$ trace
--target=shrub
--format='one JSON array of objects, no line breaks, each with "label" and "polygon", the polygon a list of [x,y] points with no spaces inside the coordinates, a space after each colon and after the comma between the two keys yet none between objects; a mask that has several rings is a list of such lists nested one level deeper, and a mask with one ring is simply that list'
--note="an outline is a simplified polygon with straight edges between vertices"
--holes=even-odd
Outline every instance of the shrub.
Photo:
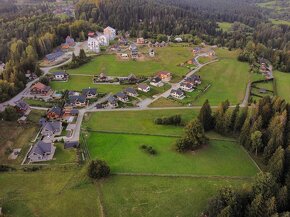
[{"label": "shrub", "polygon": [[5,165],[0,165],[0,172],[6,172],[15,171],[16,169],[12,167]]},{"label": "shrub", "polygon": [[97,179],[101,179],[101,178],[109,176],[110,172],[110,169],[106,162],[101,160],[92,160],[90,164],[88,170],[88,175],[90,178]]},{"label": "shrub", "polygon": [[158,152],[154,149],[153,148],[152,146],[142,145],[139,147],[146,152],[151,155],[156,155],[157,153]]},{"label": "shrub", "polygon": [[160,118],[156,118],[154,121],[155,124],[162,125],[181,125],[181,116],[179,115],[172,115],[174,116]]}]

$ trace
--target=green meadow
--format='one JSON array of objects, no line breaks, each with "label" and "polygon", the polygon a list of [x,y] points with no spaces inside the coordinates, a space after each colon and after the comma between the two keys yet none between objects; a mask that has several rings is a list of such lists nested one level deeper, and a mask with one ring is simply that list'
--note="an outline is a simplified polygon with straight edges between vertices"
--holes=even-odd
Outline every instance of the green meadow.
[{"label": "green meadow", "polygon": [[[164,137],[160,136],[152,136],[121,134],[102,133],[90,133],[88,140],[88,147],[92,158],[104,159],[110,166],[112,172],[139,173],[168,174],[183,174],[206,175],[233,176],[252,176],[257,173],[257,169],[241,146],[237,145],[236,142],[227,141],[211,140],[209,144],[197,151],[184,154],[178,153],[175,149],[175,143],[177,138]],[[141,149],[141,145],[145,145],[150,146],[157,151],[157,155],[150,155]]]}]

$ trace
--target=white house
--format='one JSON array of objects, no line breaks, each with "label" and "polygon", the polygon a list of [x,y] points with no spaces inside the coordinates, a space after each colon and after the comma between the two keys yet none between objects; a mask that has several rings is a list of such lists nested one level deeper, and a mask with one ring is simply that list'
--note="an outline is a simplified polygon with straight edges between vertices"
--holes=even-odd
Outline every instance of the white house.
[{"label": "white house", "polygon": [[114,40],[116,36],[116,30],[109,26],[105,28],[103,32],[104,34],[105,35],[109,37],[109,40]]},{"label": "white house", "polygon": [[192,92],[194,89],[194,85],[191,83],[182,82],[180,85],[180,89],[181,89],[188,92]]},{"label": "white house", "polygon": [[157,87],[162,87],[164,85],[161,79],[162,78],[156,77],[155,77],[150,81],[150,85]]},{"label": "white house", "polygon": [[98,33],[97,37],[96,38],[99,43],[100,46],[109,46],[110,40],[110,39],[108,35],[103,35],[105,34]]},{"label": "white house", "polygon": [[171,96],[177,99],[183,99],[185,97],[183,91],[180,89],[172,89],[170,93]]},{"label": "white house", "polygon": [[88,48],[93,51],[97,53],[101,52],[100,51],[100,44],[97,38],[98,37],[90,37],[89,35],[88,40]]},{"label": "white house", "polygon": [[149,92],[151,88],[150,87],[149,85],[142,83],[138,85],[137,89],[140,91],[145,92]]}]

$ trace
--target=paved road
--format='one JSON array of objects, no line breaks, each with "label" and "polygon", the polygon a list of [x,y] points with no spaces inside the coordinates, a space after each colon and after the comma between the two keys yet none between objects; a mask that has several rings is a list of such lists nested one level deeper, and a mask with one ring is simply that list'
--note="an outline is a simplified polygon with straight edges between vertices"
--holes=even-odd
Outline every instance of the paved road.
[{"label": "paved road", "polygon": [[[14,103],[14,102],[19,100],[23,98],[29,91],[31,85],[39,80],[39,78],[36,78],[36,79],[27,83],[25,88],[20,92],[12,98],[5,102],[0,103],[0,111],[3,111],[5,108],[7,106]],[[66,61],[57,65],[49,67],[45,67],[39,68],[42,70],[43,74],[44,75],[48,74],[51,69],[59,67],[64,65],[70,62],[71,60],[71,58]],[[79,43],[75,46],[74,51],[76,55],[78,55],[80,51],[81,45],[81,43]],[[71,52],[70,52],[71,54],[73,53]]]}]

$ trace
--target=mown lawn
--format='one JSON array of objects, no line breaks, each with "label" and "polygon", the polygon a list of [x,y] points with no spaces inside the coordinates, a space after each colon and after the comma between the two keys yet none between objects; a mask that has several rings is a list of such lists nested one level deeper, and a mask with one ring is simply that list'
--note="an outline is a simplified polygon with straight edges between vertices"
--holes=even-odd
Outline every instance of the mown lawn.
[{"label": "mown lawn", "polygon": [[232,186],[235,188],[240,188],[244,185],[248,185],[250,182],[244,181],[199,179],[181,178],[151,177],[125,177],[115,176],[106,180],[101,183],[102,198],[105,216],[134,217],[148,217],[175,216],[184,217],[188,216],[195,217],[199,217],[206,206],[208,199],[214,195],[221,187],[228,186]]},{"label": "mown lawn", "polygon": [[101,112],[94,113],[86,115],[82,125],[84,128],[88,128],[92,130],[97,130],[113,132],[124,132],[148,134],[169,135],[179,135],[184,131],[182,126],[179,127],[167,125],[156,125],[154,122],[155,119],[159,117],[166,117],[178,114],[180,114],[184,122],[187,122],[193,118],[196,117],[199,111],[195,109],[184,109],[180,110],[176,109],[172,110],[158,110],[136,111],[123,111]]},{"label": "mown lawn", "polygon": [[54,160],[47,162],[50,164],[59,164],[72,163],[76,163],[77,158],[76,154],[76,150],[72,148],[70,149],[64,149],[64,144],[62,143],[55,143],[56,151],[55,150]]},{"label": "mown lawn", "polygon": [[102,55],[95,58],[90,62],[76,69],[68,70],[69,74],[87,74],[92,75],[99,74],[102,72],[112,76],[127,76],[132,73],[136,75],[148,76],[152,76],[157,72],[161,70],[166,70],[172,72],[174,76],[174,80],[180,80],[182,76],[187,73],[188,69],[181,67],[177,66],[177,65],[186,61],[193,56],[189,47],[165,47],[163,48],[156,48],[156,57],[151,60],[140,61],[126,60],[118,60],[115,55]]},{"label": "mown lawn", "polygon": [[[257,173],[257,169],[249,157],[241,147],[234,142],[214,140],[210,141],[208,145],[197,151],[184,154],[178,153],[175,149],[176,138],[152,136],[120,134],[98,133],[89,133],[88,146],[92,158],[97,158],[105,160],[110,166],[112,172],[152,173],[157,174],[185,174],[204,175],[239,176],[252,176]],[[152,146],[158,153],[154,156],[149,154],[139,147],[142,145]]]},{"label": "mown lawn", "polygon": [[71,75],[69,81],[67,82],[62,82],[52,81],[51,84],[50,84],[53,89],[56,90],[62,91],[69,90],[81,91],[82,89],[91,87],[92,88],[97,88],[98,92],[104,93],[108,93],[113,92],[111,93],[116,93],[128,87],[128,85],[123,85],[103,84],[94,84],[92,81],[92,76],[83,76]]},{"label": "mown lawn", "polygon": [[86,180],[75,180],[75,174],[77,174],[79,169],[64,170],[60,169],[58,171],[54,170],[50,170],[41,172],[26,173],[22,172],[2,173],[0,177],[0,181],[1,185],[0,192],[1,203],[5,216],[22,217],[32,217],[37,216],[48,217],[52,216],[57,217],[73,217],[88,216],[97,217],[99,216],[98,203],[98,194],[95,186]]},{"label": "mown lawn", "polygon": [[242,63],[237,60],[238,51],[230,51],[223,49],[218,49],[216,52],[220,60],[218,62],[212,63],[202,68],[197,74],[201,76],[202,82],[211,84],[210,89],[197,100],[194,104],[201,105],[207,99],[210,101],[211,105],[218,105],[222,101],[227,99],[233,104],[239,103],[243,100],[245,93],[247,83],[250,79],[250,75],[248,71],[249,67],[247,63]]},{"label": "mown lawn", "polygon": [[288,102],[290,102],[290,74],[288,73],[284,73],[279,71],[275,71],[274,73],[275,81],[276,79],[277,92],[278,96],[280,96],[286,100]]}]

